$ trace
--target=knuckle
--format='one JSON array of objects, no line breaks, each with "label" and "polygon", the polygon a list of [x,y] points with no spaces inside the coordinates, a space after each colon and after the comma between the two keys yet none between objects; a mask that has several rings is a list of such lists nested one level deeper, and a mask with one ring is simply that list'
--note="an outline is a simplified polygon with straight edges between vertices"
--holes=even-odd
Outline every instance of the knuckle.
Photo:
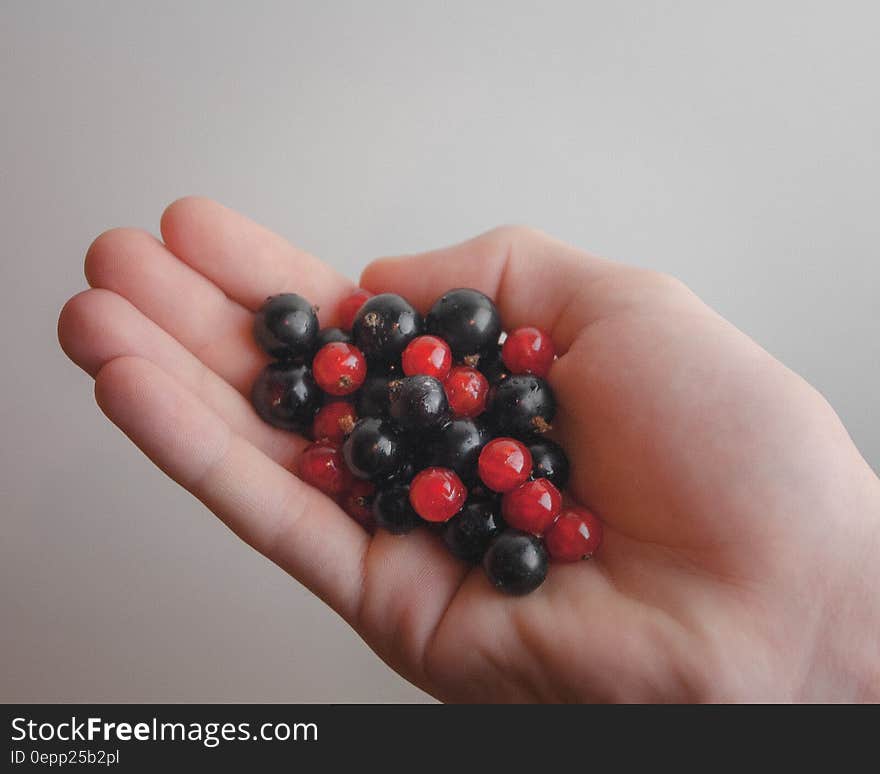
[{"label": "knuckle", "polygon": [[489,231],[485,236],[491,241],[496,244],[507,246],[533,241],[539,238],[542,234],[538,230],[526,225],[520,224],[504,224],[496,227]]},{"label": "knuckle", "polygon": [[693,293],[683,280],[670,274],[651,269],[639,269],[638,271],[645,286],[657,291],[678,295],[690,295]]}]

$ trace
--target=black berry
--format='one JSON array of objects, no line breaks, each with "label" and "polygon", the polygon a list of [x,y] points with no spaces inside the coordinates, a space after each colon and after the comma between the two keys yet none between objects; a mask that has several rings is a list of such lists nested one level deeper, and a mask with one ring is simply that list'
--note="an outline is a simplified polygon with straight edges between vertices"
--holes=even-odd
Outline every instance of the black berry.
[{"label": "black berry", "polygon": [[358,478],[372,480],[378,483],[398,473],[405,461],[405,447],[400,433],[389,421],[369,416],[358,421],[345,443],[343,447],[344,458],[352,473]]},{"label": "black berry", "polygon": [[491,498],[469,499],[459,514],[447,522],[443,531],[444,541],[452,554],[458,558],[477,565],[482,559],[491,541],[503,531],[505,525],[498,513],[498,502]]},{"label": "black berry", "polygon": [[527,594],[536,589],[545,579],[548,568],[548,555],[539,538],[524,532],[508,529],[492,541],[484,557],[483,565],[490,581],[494,586],[505,593],[517,596]]},{"label": "black berry", "polygon": [[394,380],[389,383],[389,414],[405,431],[425,430],[436,427],[448,419],[449,409],[446,394],[442,383],[432,376],[417,375]]},{"label": "black berry", "polygon": [[385,479],[384,484],[388,485],[395,484],[409,484],[417,473],[423,468],[415,463],[411,452],[404,460],[401,466],[393,473]]},{"label": "black berry", "polygon": [[352,329],[352,336],[356,345],[370,361],[387,362],[398,360],[410,341],[420,335],[423,330],[423,321],[418,312],[400,295],[385,293],[373,297],[366,301],[355,316]]},{"label": "black berry", "polygon": [[428,332],[444,340],[449,344],[456,359],[461,360],[472,366],[478,364],[479,356],[490,352],[496,347],[501,331],[501,322],[499,314],[492,300],[484,294],[472,289],[456,289],[448,292],[439,298],[433,305],[426,318],[426,325]]},{"label": "black berry", "polygon": [[546,381],[539,377],[528,375],[515,375],[505,379],[494,387],[490,395],[489,417],[499,434],[524,439],[532,438],[546,432],[550,427],[556,412],[556,402],[551,389]]},{"label": "black berry", "polygon": [[253,331],[258,345],[275,358],[292,359],[305,358],[314,351],[316,338],[320,329],[316,311],[306,299],[294,293],[286,293],[269,297],[255,316]]},{"label": "black berry", "polygon": [[568,483],[570,468],[568,459],[564,451],[559,445],[548,439],[544,439],[529,446],[529,450],[532,456],[532,478],[546,478],[560,490],[564,489]]},{"label": "black berry", "polygon": [[383,375],[372,375],[367,378],[355,397],[355,404],[359,416],[384,416],[388,414],[390,401],[389,392],[389,384],[391,377]]},{"label": "black berry", "polygon": [[409,498],[409,485],[396,484],[378,491],[373,500],[373,517],[378,526],[393,534],[405,534],[424,523],[412,507]]},{"label": "black berry", "polygon": [[463,418],[452,420],[431,434],[425,445],[424,456],[424,466],[435,466],[453,469],[467,485],[477,481],[477,465],[481,449],[492,438],[487,425],[479,418],[475,420]]},{"label": "black berry", "polygon": [[252,402],[256,411],[263,420],[276,427],[296,432],[303,432],[310,426],[322,400],[321,392],[307,366],[280,362],[267,365],[258,377],[252,388]]}]

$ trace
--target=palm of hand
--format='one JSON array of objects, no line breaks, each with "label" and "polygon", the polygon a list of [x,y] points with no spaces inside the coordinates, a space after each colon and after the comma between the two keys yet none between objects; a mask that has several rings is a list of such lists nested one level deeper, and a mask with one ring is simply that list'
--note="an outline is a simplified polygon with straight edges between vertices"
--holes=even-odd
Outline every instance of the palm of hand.
[{"label": "palm of hand", "polygon": [[809,481],[832,460],[851,465],[854,450],[836,418],[814,391],[670,279],[593,258],[526,231],[503,229],[458,247],[415,258],[379,262],[368,269],[362,283],[372,290],[399,292],[424,309],[443,288],[472,285],[496,297],[508,327],[531,323],[550,329],[561,353],[550,377],[561,407],[556,430],[572,461],[571,491],[606,521],[605,545],[593,562],[554,566],[539,592],[522,599],[505,598],[490,587],[481,571],[464,568],[427,532],[398,537],[380,533],[371,540],[329,500],[299,482],[286,471],[305,442],[260,424],[244,397],[263,360],[250,339],[250,312],[270,293],[296,290],[330,311],[351,286],[336,274],[247,220],[210,202],[190,199],[173,204],[163,219],[164,245],[140,231],[110,231],[89,250],[86,273],[95,289],[75,297],[63,311],[58,332],[67,354],[95,377],[99,405],[158,465],[212,508],[231,528],[329,602],[393,668],[444,700],[572,700],[737,698],[742,680],[769,693],[780,669],[793,697],[808,665],[785,659],[784,638],[794,619],[800,632],[811,632],[816,614],[806,602],[792,609],[787,592],[800,581],[823,528],[816,505],[839,494],[810,488]]}]

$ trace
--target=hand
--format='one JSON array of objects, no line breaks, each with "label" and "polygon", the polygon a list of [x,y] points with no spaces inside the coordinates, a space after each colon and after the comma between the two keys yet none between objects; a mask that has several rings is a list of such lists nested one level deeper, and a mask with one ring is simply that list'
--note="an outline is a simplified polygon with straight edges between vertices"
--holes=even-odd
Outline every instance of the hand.
[{"label": "hand", "polygon": [[468,285],[494,297],[508,328],[531,323],[549,330],[560,354],[549,377],[560,404],[557,428],[572,463],[571,492],[605,520],[605,544],[591,562],[552,566],[544,586],[526,598],[508,598],[491,589],[481,570],[465,568],[426,530],[399,537],[380,532],[372,539],[336,505],[289,473],[306,441],[263,425],[248,403],[250,385],[266,360],[251,339],[252,313],[270,293],[297,291],[319,306],[322,324],[332,324],[335,304],[353,288],[347,278],[239,215],[207,200],[188,198],[172,204],[161,219],[164,244],[145,232],[122,228],[102,234],[87,251],[86,274],[92,289],[71,298],[61,314],[58,337],[70,358],[95,377],[98,405],[160,468],[204,502],[235,532],[330,604],[386,662],[408,679],[440,699],[494,701],[880,700],[880,561],[880,483],[855,448],[835,414],[819,394],[669,277],[596,258],[530,230],[503,227],[464,244],[415,257],[380,260],[366,268],[360,284],[375,292],[398,291],[423,311],[445,289]]}]

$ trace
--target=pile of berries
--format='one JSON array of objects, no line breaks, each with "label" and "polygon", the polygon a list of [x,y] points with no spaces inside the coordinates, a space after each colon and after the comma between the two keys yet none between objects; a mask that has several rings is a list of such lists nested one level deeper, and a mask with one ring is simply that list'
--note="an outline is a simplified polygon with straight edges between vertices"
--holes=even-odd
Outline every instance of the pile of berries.
[{"label": "pile of berries", "polygon": [[338,501],[345,511],[372,533],[377,527],[399,535],[425,524],[436,525],[450,551],[461,560],[483,565],[491,582],[503,592],[527,594],[544,582],[549,560],[572,561],[591,556],[602,540],[602,524],[588,509],[564,505],[562,493],[570,471],[565,452],[545,435],[553,421],[557,404],[546,378],[556,355],[549,335],[534,327],[522,327],[504,335],[500,316],[491,298],[473,289],[456,289],[441,295],[424,318],[399,294],[374,295],[360,289],[342,302],[338,314],[341,327],[320,329],[315,309],[301,296],[289,293],[270,297],[255,317],[254,332],[257,343],[274,358],[254,383],[252,398],[257,413],[273,426],[310,436],[314,442],[301,454],[298,472],[302,479]]}]

